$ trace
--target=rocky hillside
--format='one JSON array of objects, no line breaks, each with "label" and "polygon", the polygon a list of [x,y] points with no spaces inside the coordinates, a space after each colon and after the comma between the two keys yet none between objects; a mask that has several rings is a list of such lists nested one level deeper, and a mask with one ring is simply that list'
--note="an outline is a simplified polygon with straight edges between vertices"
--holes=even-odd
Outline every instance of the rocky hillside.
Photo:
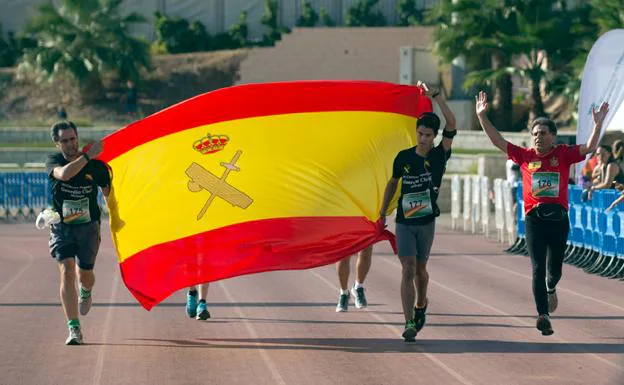
[{"label": "rocky hillside", "polygon": [[[0,125],[47,125],[56,119],[56,106],[63,105],[67,112],[69,118],[83,125],[107,125],[125,123],[131,119],[126,113],[123,101],[126,91],[125,85],[112,79],[106,79],[102,95],[87,97],[81,93],[75,81],[67,78],[57,78],[50,82],[38,83],[33,79],[18,79],[14,68],[0,68]],[[232,85],[236,82],[241,61],[248,55],[246,50],[212,52],[159,56],[153,57],[154,70],[146,74],[138,85],[141,116],[145,116],[196,95],[220,88]]]}]

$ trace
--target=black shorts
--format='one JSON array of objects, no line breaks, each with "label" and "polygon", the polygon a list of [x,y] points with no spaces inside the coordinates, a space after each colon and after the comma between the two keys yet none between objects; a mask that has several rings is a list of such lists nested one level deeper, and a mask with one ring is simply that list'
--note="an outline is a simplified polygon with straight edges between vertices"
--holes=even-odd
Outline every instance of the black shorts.
[{"label": "black shorts", "polygon": [[91,270],[93,269],[101,241],[100,226],[100,221],[95,221],[90,223],[81,225],[68,225],[61,223],[51,225],[50,231],[49,246],[51,256],[55,258],[59,262],[68,258],[76,258],[79,267],[84,270]]}]

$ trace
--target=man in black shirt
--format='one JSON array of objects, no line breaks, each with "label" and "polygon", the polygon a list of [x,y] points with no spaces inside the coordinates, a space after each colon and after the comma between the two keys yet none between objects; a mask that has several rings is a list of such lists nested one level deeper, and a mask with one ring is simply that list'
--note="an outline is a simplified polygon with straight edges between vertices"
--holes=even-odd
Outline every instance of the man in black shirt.
[{"label": "man in black shirt", "polygon": [[[92,303],[91,291],[95,281],[93,269],[100,242],[100,209],[97,202],[98,186],[106,197],[109,193],[111,181],[107,166],[101,161],[93,159],[102,151],[102,142],[97,142],[86,152],[79,152],[77,127],[71,121],[61,121],[51,127],[51,136],[60,152],[49,156],[45,166],[52,183],[52,197],[53,207],[60,215],[60,222],[51,225],[49,244],[51,255],[58,261],[61,279],[60,292],[62,305],[68,322],[69,336],[65,343],[69,345],[78,345],[82,343],[82,334],[78,317],[78,309],[82,315],[87,315]],[[76,261],[79,268],[78,277],[80,285],[80,295],[76,289]]]},{"label": "man in black shirt", "polygon": [[446,125],[441,142],[434,148],[434,140],[439,130],[440,120],[434,113],[425,113],[417,119],[417,146],[400,151],[394,160],[392,177],[386,187],[380,215],[384,221],[391,200],[395,193],[400,179],[401,183],[401,193],[398,203],[396,219],[396,236],[399,256],[402,266],[401,297],[406,324],[403,334],[404,341],[414,341],[417,334],[425,324],[428,301],[427,296],[428,279],[427,262],[435,233],[435,219],[439,214],[437,198],[448,158],[450,158],[452,141],[456,133],[455,118],[438,91],[434,90],[430,91],[424,83],[419,82],[418,86],[422,88],[425,94],[437,102],[446,121]]}]

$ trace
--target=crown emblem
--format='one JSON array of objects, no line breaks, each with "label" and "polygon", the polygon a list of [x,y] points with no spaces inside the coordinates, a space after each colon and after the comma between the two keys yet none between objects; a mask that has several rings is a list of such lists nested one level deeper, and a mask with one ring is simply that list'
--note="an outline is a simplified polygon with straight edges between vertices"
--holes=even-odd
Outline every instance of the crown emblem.
[{"label": "crown emblem", "polygon": [[195,141],[193,144],[193,148],[198,151],[204,155],[211,154],[223,150],[229,141],[229,137],[225,135],[212,135],[209,133],[204,137]]}]

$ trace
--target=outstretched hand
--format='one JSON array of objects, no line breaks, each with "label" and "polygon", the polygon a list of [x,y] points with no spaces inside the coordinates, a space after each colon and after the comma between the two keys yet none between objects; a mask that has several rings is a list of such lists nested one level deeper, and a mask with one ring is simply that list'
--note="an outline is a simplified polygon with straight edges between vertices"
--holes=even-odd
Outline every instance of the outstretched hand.
[{"label": "outstretched hand", "polygon": [[475,95],[476,107],[476,111],[477,115],[482,115],[486,113],[487,113],[488,109],[487,95],[484,91],[480,91],[478,95],[476,97]]},{"label": "outstretched hand", "polygon": [[609,110],[609,105],[607,102],[603,102],[598,110],[597,111],[595,107],[592,107],[592,114],[595,125],[596,124],[601,126]]},{"label": "outstretched hand", "polygon": [[430,88],[425,82],[419,81],[418,81],[416,85],[417,87],[422,89],[424,95],[433,98],[434,96],[435,95],[439,94],[439,91],[433,88]]}]

